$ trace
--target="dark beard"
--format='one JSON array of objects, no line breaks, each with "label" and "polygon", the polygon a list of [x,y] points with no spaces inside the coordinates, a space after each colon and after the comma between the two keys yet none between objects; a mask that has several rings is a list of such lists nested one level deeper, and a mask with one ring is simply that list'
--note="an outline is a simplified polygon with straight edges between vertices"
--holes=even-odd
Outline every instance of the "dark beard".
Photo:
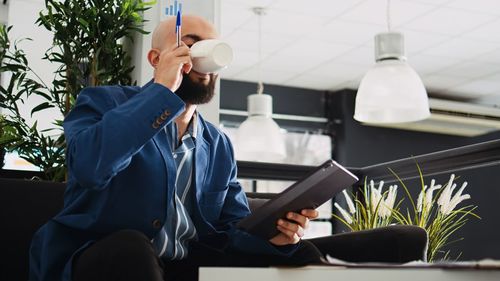
[{"label": "dark beard", "polygon": [[180,86],[175,93],[186,103],[191,104],[205,104],[211,101],[215,93],[215,85],[216,75],[212,74],[210,76],[210,82],[206,85],[193,81],[187,74],[183,74],[183,78],[182,82]]}]

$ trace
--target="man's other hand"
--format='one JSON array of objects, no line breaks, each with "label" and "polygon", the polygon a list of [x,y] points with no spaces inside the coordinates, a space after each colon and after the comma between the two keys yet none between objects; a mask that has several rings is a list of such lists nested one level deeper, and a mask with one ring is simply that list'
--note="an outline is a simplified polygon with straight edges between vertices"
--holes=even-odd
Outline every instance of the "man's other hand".
[{"label": "man's other hand", "polygon": [[268,241],[274,245],[279,246],[294,244],[297,244],[304,235],[304,230],[308,228],[309,221],[317,218],[319,214],[318,211],[311,209],[303,209],[300,214],[292,212],[287,213],[286,219],[279,219],[277,222],[277,229],[281,232],[277,235]]}]

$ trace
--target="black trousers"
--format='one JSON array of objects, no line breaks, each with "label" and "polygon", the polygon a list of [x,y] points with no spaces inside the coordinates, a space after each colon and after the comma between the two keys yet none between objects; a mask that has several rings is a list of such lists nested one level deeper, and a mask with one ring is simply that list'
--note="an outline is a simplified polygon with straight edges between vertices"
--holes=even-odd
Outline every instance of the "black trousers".
[{"label": "black trousers", "polygon": [[166,261],[157,257],[150,241],[144,234],[133,230],[123,230],[110,235],[96,242],[75,258],[73,262],[73,281],[126,281],[130,280],[153,281],[198,281],[198,267],[203,266],[226,266],[249,267],[263,267],[273,265],[280,265],[299,266],[309,264],[320,264],[323,256],[314,245],[307,241],[301,241],[297,250],[293,255],[289,257],[266,255],[255,255],[231,253],[227,253],[200,243],[194,242],[190,243],[189,258],[178,261]]}]

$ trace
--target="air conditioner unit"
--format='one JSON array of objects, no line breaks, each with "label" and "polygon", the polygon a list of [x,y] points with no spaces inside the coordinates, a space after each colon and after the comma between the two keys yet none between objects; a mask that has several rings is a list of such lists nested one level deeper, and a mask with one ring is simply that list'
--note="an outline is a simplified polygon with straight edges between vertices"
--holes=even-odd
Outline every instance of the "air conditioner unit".
[{"label": "air conditioner unit", "polygon": [[389,124],[379,124],[363,123],[366,125],[381,127],[393,128],[451,135],[473,137],[495,131],[500,130],[500,108],[469,103],[430,98],[429,101],[431,113],[430,117],[421,121],[407,123]]}]

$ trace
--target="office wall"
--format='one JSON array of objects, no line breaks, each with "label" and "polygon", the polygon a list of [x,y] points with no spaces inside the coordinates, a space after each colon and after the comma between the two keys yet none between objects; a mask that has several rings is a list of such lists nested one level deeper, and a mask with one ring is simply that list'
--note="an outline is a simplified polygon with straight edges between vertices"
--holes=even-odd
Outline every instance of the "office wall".
[{"label": "office wall", "polygon": [[0,24],[6,24],[8,20],[8,6],[9,5],[0,3]]},{"label": "office wall", "polygon": [[[30,66],[43,82],[50,83],[53,79],[54,72],[58,66],[42,59],[47,49],[52,46],[52,34],[44,28],[38,26],[35,22],[38,17],[38,13],[45,7],[43,0],[17,0],[8,2],[8,20],[7,24],[13,26],[10,35],[12,41],[23,38],[31,38],[33,41],[25,40],[18,44],[25,52]],[[53,128],[52,124],[56,118],[63,118],[57,109],[48,109],[34,114],[34,116],[30,116],[31,109],[43,101],[41,97],[33,96],[24,104],[19,103],[20,110],[24,117],[30,125],[37,121],[40,129]],[[6,83],[8,77],[2,77],[2,83]]]},{"label": "office wall", "polygon": [[[334,156],[341,163],[349,167],[360,167],[437,151],[500,138],[500,131],[477,137],[461,137],[409,131],[365,126],[356,121],[352,117],[354,113],[355,92],[350,89],[329,94],[330,118],[339,120],[334,129],[336,133]],[[487,258],[500,258],[500,212],[498,208],[498,202],[500,198],[500,165],[457,173],[459,186],[464,180],[470,183],[465,191],[471,195],[471,199],[463,203],[478,205],[477,214],[481,217],[481,221],[473,218],[454,237],[458,239],[463,236],[464,240],[451,245],[452,257],[456,257],[462,251],[460,259],[465,260]],[[415,199],[420,187],[417,180],[407,181],[407,185],[411,187]],[[449,175],[435,177],[437,182],[444,183],[448,180]],[[429,177],[425,182],[431,182]]]}]

